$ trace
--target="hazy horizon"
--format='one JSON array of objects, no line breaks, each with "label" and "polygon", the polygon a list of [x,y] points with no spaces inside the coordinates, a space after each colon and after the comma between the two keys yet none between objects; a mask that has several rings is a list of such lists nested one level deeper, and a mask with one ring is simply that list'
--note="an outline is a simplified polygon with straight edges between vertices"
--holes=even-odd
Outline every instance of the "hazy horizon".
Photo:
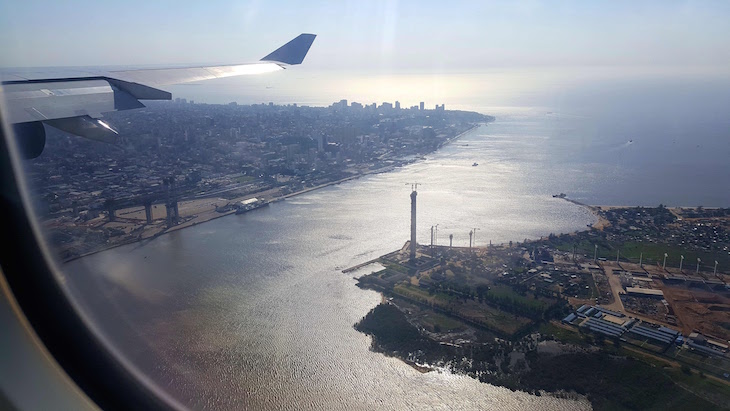
[{"label": "hazy horizon", "polygon": [[445,4],[431,1],[309,2],[304,7],[294,2],[220,1],[213,3],[143,2],[135,0],[121,4],[102,4],[84,0],[76,1],[71,7],[40,0],[0,6],[1,67],[78,66],[171,66],[187,64],[229,64],[255,61],[303,31],[319,35],[302,65],[274,73],[162,87],[177,97],[210,103],[289,103],[327,105],[342,98],[367,103],[399,100],[404,108],[425,101],[428,108],[438,104],[465,109],[494,106],[546,107],[562,110],[645,110],[654,104],[662,109],[725,111],[730,105],[730,25],[730,3],[686,1],[609,2],[540,1],[520,2],[495,1],[483,2],[455,1]]},{"label": "hazy horizon", "polygon": [[522,2],[492,1],[486,2],[452,1],[447,6],[440,2],[389,1],[332,3],[325,1],[309,1],[305,7],[293,2],[219,1],[214,3],[144,2],[137,0],[113,4],[80,0],[71,5],[37,0],[0,7],[0,40],[3,45],[2,66],[78,66],[242,62],[256,60],[302,31],[316,33],[318,37],[305,64],[313,69],[404,70],[426,70],[440,72],[494,68],[520,68],[566,66],[615,66],[628,70],[647,66],[681,68],[702,67],[718,69],[730,66],[730,28],[726,23],[730,14],[730,3],[686,1],[609,2],[539,1]]}]

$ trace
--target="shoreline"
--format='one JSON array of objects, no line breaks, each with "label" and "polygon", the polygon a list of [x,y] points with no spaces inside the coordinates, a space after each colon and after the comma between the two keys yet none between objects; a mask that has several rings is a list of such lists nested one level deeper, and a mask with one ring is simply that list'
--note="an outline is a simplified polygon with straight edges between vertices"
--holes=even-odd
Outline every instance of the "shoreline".
[{"label": "shoreline", "polygon": [[[606,227],[610,225],[610,222],[599,214],[598,210],[609,206],[604,206],[590,205],[565,197],[561,197],[561,199],[585,208],[589,211],[596,217],[597,221],[589,227],[602,231]],[[616,208],[629,208],[634,206],[610,206]]]},{"label": "shoreline", "polygon": [[[195,221],[188,221],[169,228],[164,229],[149,236],[120,242],[75,256],[74,257],[61,260],[60,263],[63,264],[106,251],[132,244],[150,241],[169,233],[191,227],[234,214],[235,210],[225,212],[212,214],[203,218],[198,217]],[[376,169],[363,172],[341,179],[311,187],[295,192],[275,197],[266,202],[267,205],[273,203],[281,201],[317,190],[370,175],[393,171],[398,168],[420,161],[422,154],[413,160],[396,160],[399,164],[390,165]],[[477,124],[453,137],[447,139],[438,146],[432,153],[436,151],[465,135],[484,125],[489,124],[487,122]]]}]

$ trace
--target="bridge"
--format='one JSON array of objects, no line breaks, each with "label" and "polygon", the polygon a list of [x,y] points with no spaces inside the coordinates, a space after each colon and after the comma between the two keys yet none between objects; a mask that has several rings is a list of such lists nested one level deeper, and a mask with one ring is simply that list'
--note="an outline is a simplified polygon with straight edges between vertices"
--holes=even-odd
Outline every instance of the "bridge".
[{"label": "bridge", "polygon": [[167,226],[171,227],[177,224],[180,218],[179,214],[178,203],[186,199],[194,197],[199,190],[194,184],[179,184],[173,177],[163,178],[163,184],[160,189],[149,192],[145,194],[110,198],[105,201],[104,207],[107,212],[109,222],[116,221],[116,211],[120,209],[134,207],[142,205],[145,209],[146,223],[151,224],[153,220],[152,217],[152,205],[155,203],[164,202],[166,209]]}]

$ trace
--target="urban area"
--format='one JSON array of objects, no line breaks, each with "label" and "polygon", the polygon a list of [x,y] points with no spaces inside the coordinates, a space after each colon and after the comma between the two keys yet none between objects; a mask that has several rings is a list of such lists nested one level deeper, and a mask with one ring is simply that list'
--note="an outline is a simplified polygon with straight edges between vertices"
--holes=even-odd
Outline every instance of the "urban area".
[{"label": "urban area", "polygon": [[399,102],[366,105],[342,100],[327,107],[263,104],[246,106],[233,103],[226,105],[198,104],[181,99],[169,102],[152,102],[145,109],[105,114],[105,119],[119,130],[120,140],[115,144],[103,144],[50,129],[46,151],[38,158],[26,163],[27,174],[33,189],[34,206],[60,259],[68,260],[119,245],[142,240],[233,213],[243,213],[289,196],[370,173],[387,171],[417,159],[481,123],[492,121],[492,117],[472,112],[446,110],[443,104],[427,109],[424,103],[403,109]]}]

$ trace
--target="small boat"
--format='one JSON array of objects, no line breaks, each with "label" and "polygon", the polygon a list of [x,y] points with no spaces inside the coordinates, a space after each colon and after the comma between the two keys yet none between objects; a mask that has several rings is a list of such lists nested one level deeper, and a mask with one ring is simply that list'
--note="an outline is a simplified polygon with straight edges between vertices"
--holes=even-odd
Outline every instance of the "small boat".
[{"label": "small boat", "polygon": [[478,166],[478,163],[474,162],[472,165],[473,167]]},{"label": "small boat", "polygon": [[551,197],[555,198],[565,198],[567,195],[564,193],[559,193],[561,194],[556,194]]}]

